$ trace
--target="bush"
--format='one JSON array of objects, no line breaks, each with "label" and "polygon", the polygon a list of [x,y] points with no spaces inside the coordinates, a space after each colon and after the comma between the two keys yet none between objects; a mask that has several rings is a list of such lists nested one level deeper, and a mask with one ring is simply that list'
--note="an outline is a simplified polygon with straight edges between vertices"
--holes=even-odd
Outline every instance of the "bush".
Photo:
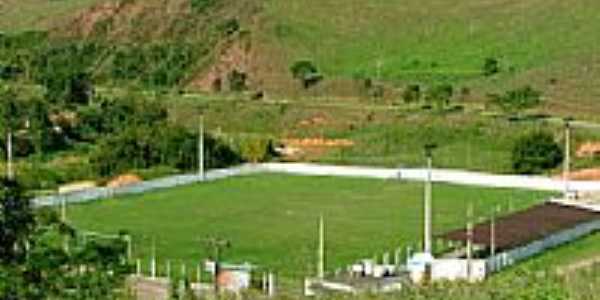
[{"label": "bush", "polygon": [[234,70],[229,73],[228,78],[229,83],[230,87],[230,90],[234,92],[241,92],[247,90],[247,74],[243,72],[236,70]]},{"label": "bush", "polygon": [[483,75],[487,77],[494,75],[500,72],[500,65],[499,61],[495,58],[486,58],[486,59],[483,66]]},{"label": "bush", "polygon": [[402,94],[402,98],[404,102],[408,104],[413,103],[419,102],[421,99],[421,89],[420,85],[416,84],[414,84],[407,86],[404,90]]},{"label": "bush", "polygon": [[428,92],[427,98],[428,102],[436,102],[438,109],[442,109],[446,106],[449,105],[450,101],[454,94],[454,89],[452,85],[448,84],[443,84],[432,87]]},{"label": "bush", "polygon": [[501,108],[504,112],[509,113],[515,113],[538,106],[541,102],[541,92],[534,89],[528,85],[521,88],[507,92],[503,95],[492,94],[488,96],[492,104]]},{"label": "bush", "polygon": [[513,169],[516,173],[523,174],[539,174],[556,167],[560,165],[563,159],[564,155],[563,151],[559,145],[554,141],[552,134],[545,132],[535,132],[526,135],[518,139],[513,148],[512,155],[512,161]]},{"label": "bush", "polygon": [[244,160],[254,163],[262,162],[267,160],[273,156],[273,145],[271,140],[263,138],[250,137],[243,139],[240,143],[240,152]]},{"label": "bush", "polygon": [[290,70],[294,78],[301,81],[303,88],[307,89],[319,83],[323,78],[322,74],[320,74],[317,68],[312,61],[305,60],[300,60],[295,63],[291,66]]},{"label": "bush", "polygon": [[[198,164],[198,145],[196,133],[188,130],[183,127],[161,122],[150,126],[143,124],[130,126],[112,135],[106,136],[99,141],[97,148],[91,156],[90,161],[93,165],[96,173],[101,176],[109,176],[136,169],[145,169],[160,166],[174,168],[180,170],[195,170]],[[210,136],[205,136],[205,150],[207,154],[205,158],[205,166],[209,168],[226,167],[241,161],[240,156],[224,144]]]}]

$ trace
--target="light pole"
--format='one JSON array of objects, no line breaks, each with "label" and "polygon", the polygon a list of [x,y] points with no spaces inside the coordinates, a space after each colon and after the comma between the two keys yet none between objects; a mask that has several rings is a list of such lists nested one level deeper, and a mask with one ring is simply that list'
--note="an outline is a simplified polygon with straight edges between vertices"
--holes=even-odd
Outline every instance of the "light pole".
[{"label": "light pole", "polygon": [[198,132],[198,174],[201,178],[201,180],[205,180],[204,161],[204,117],[200,116]]},{"label": "light pole", "polygon": [[325,267],[325,235],[324,220],[322,214],[319,219],[319,224],[318,228],[319,232],[319,237],[318,256],[317,271],[317,275],[318,279],[322,280],[324,279]]},{"label": "light pole", "polygon": [[430,254],[432,253],[432,170],[433,150],[438,146],[434,144],[427,144],[424,148],[427,161],[427,175],[425,184],[424,197],[424,252]]},{"label": "light pole", "polygon": [[572,123],[574,119],[570,117],[564,118],[565,136],[565,153],[563,169],[564,194],[564,199],[569,199],[570,189],[570,169],[571,159],[570,155],[571,151],[571,131],[572,127],[571,123]]}]

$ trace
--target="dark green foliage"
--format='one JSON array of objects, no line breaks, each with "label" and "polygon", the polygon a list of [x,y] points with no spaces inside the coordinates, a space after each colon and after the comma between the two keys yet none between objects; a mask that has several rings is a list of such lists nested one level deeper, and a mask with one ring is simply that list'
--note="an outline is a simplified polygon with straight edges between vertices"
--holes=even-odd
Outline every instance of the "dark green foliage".
[{"label": "dark green foliage", "polygon": [[452,85],[448,84],[442,84],[433,87],[429,89],[427,96],[428,103],[435,102],[438,108],[438,109],[442,109],[449,104],[454,94],[454,89]]},{"label": "dark green foliage", "polygon": [[222,23],[217,26],[217,30],[227,36],[228,36],[240,31],[241,27],[241,26],[238,20],[234,18],[232,18]]},{"label": "dark green foliage", "polygon": [[142,100],[129,96],[121,98],[98,98],[93,105],[80,107],[78,110],[80,122],[77,133],[79,138],[84,140],[91,141],[105,134],[111,134],[129,126],[139,124],[144,124],[150,126],[166,121],[168,114],[166,107],[158,101],[150,101]]},{"label": "dark green foliage", "polygon": [[0,126],[2,134],[0,136],[0,148],[6,153],[5,144],[9,130],[13,135],[13,149],[15,156],[22,157],[27,156],[35,152],[50,151],[63,149],[66,145],[66,140],[62,133],[55,130],[54,126],[49,117],[50,109],[47,103],[42,99],[34,96],[27,98],[13,89],[8,88],[0,92]]},{"label": "dark green foliage", "polygon": [[115,299],[116,288],[122,285],[125,274],[129,272],[129,268],[125,263],[126,246],[122,239],[99,241],[92,240],[86,244],[73,243],[67,252],[60,241],[66,238],[75,238],[77,234],[75,230],[66,224],[61,222],[56,214],[50,210],[39,210],[36,216],[28,200],[22,192],[22,187],[15,181],[0,178],[0,299]]},{"label": "dark green foliage", "polygon": [[556,167],[560,165],[563,159],[564,155],[563,151],[554,139],[551,133],[541,131],[528,134],[517,140],[513,148],[512,157],[513,170],[520,174],[539,174]]},{"label": "dark green foliage", "polygon": [[316,73],[319,71],[318,70],[314,64],[314,63],[308,60],[301,60],[296,62],[292,65],[290,69],[294,78],[299,79],[303,78],[309,75],[310,74]]},{"label": "dark green foliage", "polygon": [[482,69],[483,75],[487,77],[487,76],[491,76],[496,74],[500,72],[500,61],[495,58],[486,58]]},{"label": "dark green foliage", "polygon": [[58,43],[54,42],[36,52],[29,68],[35,81],[46,88],[46,98],[55,103],[70,105],[87,103],[92,95],[92,79],[90,73],[98,58],[105,50],[104,46],[91,42],[70,42]]},{"label": "dark green foliage", "polygon": [[301,81],[303,88],[307,89],[319,83],[323,79],[323,75],[319,73],[317,68],[314,63],[308,60],[301,60],[296,62],[291,66],[290,70],[294,78]]},{"label": "dark green foliage", "polygon": [[408,104],[413,103],[419,102],[421,99],[421,89],[420,85],[416,84],[411,84],[405,88],[402,94],[402,98],[404,102]]},{"label": "dark green foliage", "polygon": [[0,178],[0,262],[2,265],[9,264],[21,263],[25,260],[27,238],[34,228],[34,216],[29,202],[24,197],[22,188],[16,181]]},{"label": "dark green foliage", "polygon": [[[198,143],[196,134],[182,127],[163,122],[150,125],[143,124],[125,127],[114,134],[101,139],[97,148],[90,160],[99,176],[108,176],[136,169],[152,168],[158,166],[169,166],[181,170],[192,170],[196,168],[197,164]],[[241,162],[240,157],[228,147],[221,142],[207,135],[205,141],[206,160],[204,165],[208,168],[224,167]]]},{"label": "dark green foliage", "polygon": [[234,70],[229,73],[228,78],[229,84],[230,86],[230,90],[235,92],[239,92],[247,90],[247,77],[246,73],[238,71],[239,70]]},{"label": "dark green foliage", "polygon": [[0,63],[0,79],[5,80],[13,80],[23,73],[22,69],[16,66],[8,64],[4,64]]},{"label": "dark green foliage", "polygon": [[508,113],[515,113],[538,106],[542,100],[541,98],[542,94],[528,85],[521,88],[514,90],[509,91],[502,95],[497,95],[495,94],[489,95],[491,103],[499,107],[504,111]]},{"label": "dark green foliage", "polygon": [[113,78],[117,80],[138,80],[146,86],[151,88],[162,87],[170,87],[176,85],[183,79],[187,72],[193,65],[196,50],[189,43],[183,42],[177,42],[169,43],[165,42],[148,45],[132,45],[122,46],[115,52],[113,61],[110,67],[110,73]]}]

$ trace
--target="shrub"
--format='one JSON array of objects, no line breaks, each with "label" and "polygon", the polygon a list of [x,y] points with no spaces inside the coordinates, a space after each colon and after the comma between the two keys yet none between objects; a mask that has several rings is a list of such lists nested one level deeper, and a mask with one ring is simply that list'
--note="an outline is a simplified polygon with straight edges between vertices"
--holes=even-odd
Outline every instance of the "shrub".
[{"label": "shrub", "polygon": [[440,110],[441,109],[448,105],[449,105],[450,101],[454,94],[454,89],[452,85],[448,84],[443,84],[432,87],[428,92],[427,98],[428,102],[435,102]]},{"label": "shrub", "polygon": [[541,103],[541,92],[534,89],[528,85],[521,88],[507,92],[503,95],[499,95],[495,94],[489,95],[490,101],[493,105],[500,107],[504,111],[510,113],[514,113],[535,107]]},{"label": "shrub", "polygon": [[247,90],[247,74],[243,72],[236,70],[234,70],[229,73],[228,78],[229,83],[230,87],[230,90],[235,92],[239,92]]},{"label": "shrub", "polygon": [[411,84],[405,88],[402,94],[402,98],[404,102],[408,104],[413,103],[419,102],[421,99],[421,89],[420,85],[416,84]]},{"label": "shrub", "polygon": [[262,162],[268,160],[272,156],[274,152],[273,150],[272,141],[268,139],[256,137],[250,137],[243,139],[240,143],[240,152],[244,160],[254,163]]},{"label": "shrub", "polygon": [[483,69],[482,71],[484,76],[488,77],[496,74],[500,72],[500,64],[498,59],[494,58],[486,58],[484,62]]},{"label": "shrub", "polygon": [[513,148],[512,155],[512,160],[513,170],[520,174],[539,174],[556,167],[560,165],[564,156],[563,151],[559,145],[555,142],[551,133],[540,131],[542,132],[534,132],[523,136],[517,140]]},{"label": "shrub", "polygon": [[317,68],[314,63],[308,60],[301,60],[296,62],[291,66],[290,70],[294,78],[301,81],[303,88],[307,89],[319,83],[323,78],[323,77],[319,72]]}]

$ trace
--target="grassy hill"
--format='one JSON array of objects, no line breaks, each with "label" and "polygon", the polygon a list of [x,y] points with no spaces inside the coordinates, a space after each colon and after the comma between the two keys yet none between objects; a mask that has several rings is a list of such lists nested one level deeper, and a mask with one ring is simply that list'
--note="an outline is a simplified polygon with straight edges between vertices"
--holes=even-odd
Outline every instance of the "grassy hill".
[{"label": "grassy hill", "polygon": [[[557,0],[491,1],[467,0],[456,3],[438,0],[423,3],[415,0],[361,1],[306,0],[301,2],[244,0],[85,0],[23,1],[3,0],[0,30],[7,34],[0,38],[0,76],[5,66],[24,69],[16,82],[61,88],[78,76],[93,81],[98,98],[113,96],[159,98],[169,107],[172,121],[194,127],[199,113],[205,114],[209,130],[217,131],[227,138],[260,137],[276,141],[286,138],[339,138],[352,140],[356,146],[346,149],[328,149],[305,159],[331,163],[385,165],[422,165],[422,145],[429,140],[440,145],[435,162],[440,167],[463,168],[503,173],[512,171],[511,152],[515,140],[525,132],[543,128],[552,131],[557,142],[562,143],[562,125],[557,118],[551,121],[513,122],[489,102],[488,93],[502,94],[529,84],[542,94],[542,105],[521,112],[525,115],[575,116],[580,119],[600,120],[598,54],[600,40],[594,36],[600,22],[594,13],[600,6],[592,0],[566,4]],[[410,84],[417,84],[426,96],[442,84],[451,85],[454,94],[448,106],[438,109],[432,99],[406,104],[402,95]],[[299,60],[311,60],[325,80],[305,90],[289,69]],[[577,129],[576,144],[598,140],[598,131]],[[575,167],[582,168],[598,165],[598,158],[575,161]],[[23,35],[24,30],[48,30],[48,35]],[[486,62],[497,61],[494,72],[483,74]],[[383,87],[381,98],[373,95],[373,87]]]},{"label": "grassy hill", "polygon": [[[288,60],[312,58],[328,77],[351,79],[356,78],[381,78],[399,85],[417,82],[449,82],[470,88],[479,97],[491,92],[531,83],[546,94],[548,109],[559,112],[592,110],[598,112],[595,99],[597,95],[598,53],[600,42],[595,33],[600,27],[600,20],[595,13],[600,7],[597,1],[578,1],[574,3],[556,0],[548,1],[531,0],[519,1],[484,1],[472,0],[456,2],[442,1],[361,1],[310,0],[299,2],[269,1],[267,7],[269,38]],[[488,77],[480,75],[486,58],[496,58],[500,63],[500,74]]]},{"label": "grassy hill", "polygon": [[[600,110],[596,103],[600,41],[595,34],[600,27],[600,20],[595,13],[600,7],[596,1],[578,1],[572,4],[557,0],[493,1],[470,0],[453,3],[446,1],[359,1],[309,0],[300,2],[276,1],[184,0],[168,1],[104,1],[96,0],[22,1],[4,0],[2,4],[0,30],[10,32],[32,29],[51,29],[55,32],[76,34],[88,38],[109,37],[114,40],[132,40],[138,43],[156,43],[162,40],[186,41],[196,46],[195,67],[187,70],[180,83],[192,88],[208,89],[215,77],[226,81],[227,71],[243,68],[253,88],[267,90],[278,95],[289,95],[299,91],[289,71],[291,64],[300,59],[311,59],[327,79],[317,93],[328,95],[356,95],[365,79],[382,80],[392,90],[417,83],[426,87],[441,83],[450,83],[458,90],[468,91],[468,100],[484,101],[488,93],[501,92],[530,83],[543,93],[546,101],[541,111],[563,114],[573,114],[593,118]],[[241,52],[238,37],[230,39],[215,38],[216,33],[233,20],[246,35],[247,49]],[[485,77],[481,72],[487,58],[497,60],[500,73]],[[111,12],[107,7],[119,5],[123,8]],[[203,8],[194,10],[194,4]]]},{"label": "grassy hill", "polygon": [[101,1],[97,0],[58,0],[54,1],[50,0],[2,0],[0,3],[0,31],[11,33],[30,30],[46,30],[59,25],[61,21],[64,21],[70,18],[78,11],[89,7]]}]

